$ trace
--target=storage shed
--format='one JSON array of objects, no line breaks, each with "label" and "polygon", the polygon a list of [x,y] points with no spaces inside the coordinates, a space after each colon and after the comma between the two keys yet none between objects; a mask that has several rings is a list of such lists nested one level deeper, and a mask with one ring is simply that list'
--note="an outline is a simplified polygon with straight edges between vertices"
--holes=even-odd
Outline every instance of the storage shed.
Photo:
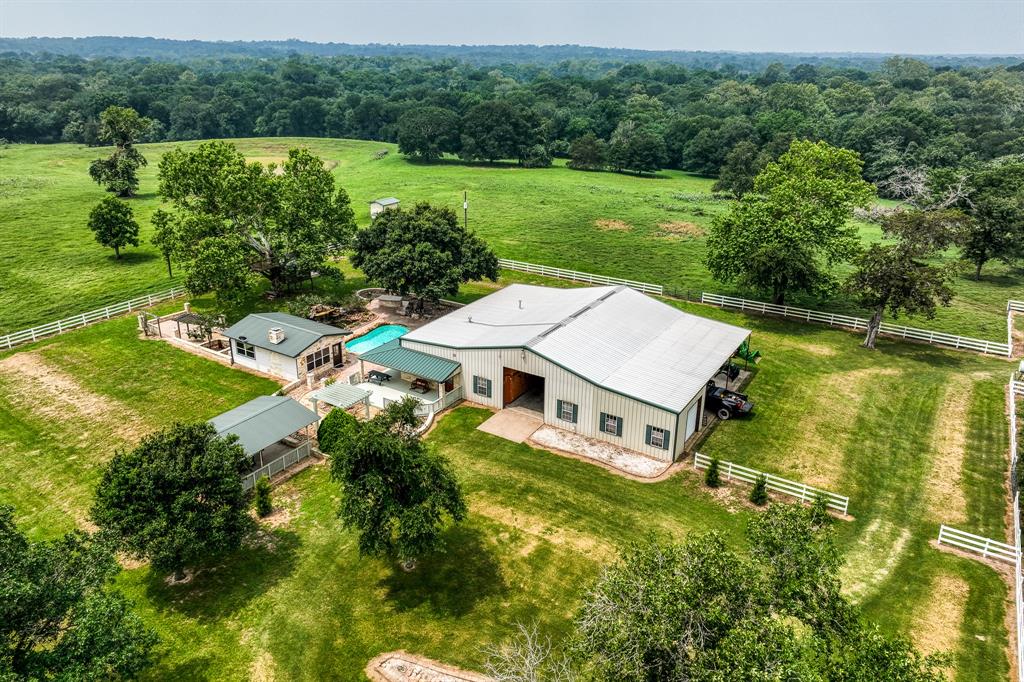
[{"label": "storage shed", "polygon": [[418,351],[459,363],[466,399],[499,409],[512,406],[536,411],[547,424],[606,441],[667,461],[677,459],[702,427],[705,386],[751,334],[748,330],[681,311],[624,286],[561,289],[515,284],[459,309],[399,338],[401,348]]},{"label": "storage shed", "polygon": [[370,216],[371,220],[376,218],[381,212],[396,208],[400,205],[399,199],[392,197],[378,199],[370,202],[369,206]]}]

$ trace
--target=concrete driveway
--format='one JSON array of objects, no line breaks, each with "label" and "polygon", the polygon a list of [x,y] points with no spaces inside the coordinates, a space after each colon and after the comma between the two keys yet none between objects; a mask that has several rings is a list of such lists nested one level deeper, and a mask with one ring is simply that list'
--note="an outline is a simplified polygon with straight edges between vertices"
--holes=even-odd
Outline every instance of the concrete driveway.
[{"label": "concrete driveway", "polygon": [[543,420],[541,416],[523,411],[512,409],[506,409],[498,412],[480,425],[478,429],[487,433],[518,443],[523,442],[529,438],[531,434],[543,425]]}]

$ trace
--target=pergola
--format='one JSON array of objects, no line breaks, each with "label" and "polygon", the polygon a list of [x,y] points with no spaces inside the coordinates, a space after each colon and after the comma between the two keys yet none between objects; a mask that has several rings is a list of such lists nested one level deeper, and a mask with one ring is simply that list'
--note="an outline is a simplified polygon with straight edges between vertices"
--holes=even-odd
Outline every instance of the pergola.
[{"label": "pergola", "polygon": [[321,401],[341,409],[347,409],[360,403],[364,406],[366,416],[369,417],[371,392],[353,385],[345,383],[334,383],[311,392],[307,396],[313,406],[313,412],[319,415],[317,403]]}]

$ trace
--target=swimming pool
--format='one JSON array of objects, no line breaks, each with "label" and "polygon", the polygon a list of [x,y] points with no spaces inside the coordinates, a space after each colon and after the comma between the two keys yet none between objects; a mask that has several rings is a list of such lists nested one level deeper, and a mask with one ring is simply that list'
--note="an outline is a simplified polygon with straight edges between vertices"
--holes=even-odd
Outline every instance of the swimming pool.
[{"label": "swimming pool", "polygon": [[405,326],[399,325],[382,325],[365,334],[346,342],[346,349],[350,352],[357,354],[364,353],[386,343],[402,336],[410,331]]}]

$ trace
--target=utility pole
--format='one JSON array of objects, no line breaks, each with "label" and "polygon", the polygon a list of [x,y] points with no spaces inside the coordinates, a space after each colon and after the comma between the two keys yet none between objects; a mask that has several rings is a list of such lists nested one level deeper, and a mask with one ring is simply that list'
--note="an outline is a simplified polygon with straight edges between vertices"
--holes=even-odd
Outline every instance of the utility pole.
[{"label": "utility pole", "polygon": [[466,191],[464,191],[464,199],[463,203],[464,215],[464,228],[468,233],[468,196]]}]

